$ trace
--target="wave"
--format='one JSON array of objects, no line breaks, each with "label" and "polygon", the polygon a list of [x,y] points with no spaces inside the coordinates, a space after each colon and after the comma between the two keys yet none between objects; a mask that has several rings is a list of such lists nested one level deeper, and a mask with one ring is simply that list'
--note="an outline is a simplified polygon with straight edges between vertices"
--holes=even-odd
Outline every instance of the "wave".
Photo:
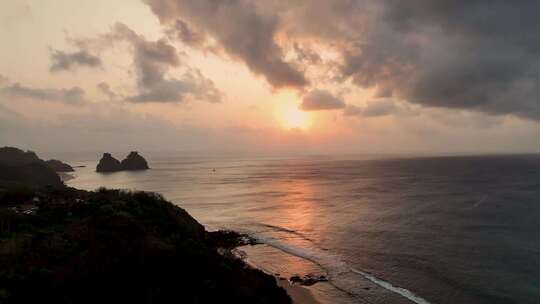
[{"label": "wave", "polygon": [[308,241],[312,241],[313,240],[302,233],[298,232],[299,231],[294,230],[284,227],[268,224],[263,223],[259,223],[258,225],[263,227],[268,228],[281,232],[292,234],[296,236],[300,237]]},{"label": "wave", "polygon": [[[368,272],[357,269],[351,267],[337,255],[325,250],[319,249],[312,244],[300,247],[288,244],[277,238],[259,233],[251,234],[257,241],[287,253],[315,263],[326,271],[330,283],[336,288],[352,296],[360,296],[362,295],[357,288],[359,276],[384,289],[394,293],[411,301],[417,304],[431,304],[430,302],[412,292],[404,288],[393,285],[387,281],[379,278]],[[305,240],[310,240],[298,232],[284,227],[272,225],[260,224],[265,227],[275,229],[276,231],[289,233],[293,235],[298,236]],[[350,280],[358,281],[351,283]]]},{"label": "wave", "polygon": [[351,268],[351,271],[360,275],[377,285],[387,290],[391,291],[400,295],[410,300],[415,303],[420,304],[431,304],[428,301],[418,296],[412,292],[404,288],[397,287],[388,282],[376,277],[371,274],[357,269]]}]

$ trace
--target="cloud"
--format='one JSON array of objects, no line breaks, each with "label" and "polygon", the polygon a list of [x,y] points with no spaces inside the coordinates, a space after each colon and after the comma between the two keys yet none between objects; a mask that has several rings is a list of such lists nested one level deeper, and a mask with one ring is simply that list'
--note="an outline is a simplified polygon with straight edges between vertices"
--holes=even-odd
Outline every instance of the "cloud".
[{"label": "cloud", "polygon": [[[74,44],[82,48],[99,49],[104,49],[112,47],[119,42],[128,42],[133,52],[133,63],[135,70],[138,91],[135,95],[127,96],[126,100],[133,102],[156,102],[171,103],[182,102],[188,99],[196,99],[211,102],[220,102],[223,98],[223,93],[217,89],[213,81],[205,77],[199,70],[192,68],[181,62],[176,48],[165,38],[153,41],[147,39],[143,36],[138,34],[123,23],[116,23],[110,32],[103,34],[96,38],[74,40]],[[170,77],[172,70],[177,68],[185,69],[181,77]],[[107,89],[103,84],[99,90],[109,96]]]},{"label": "cloud", "polygon": [[345,108],[345,103],[340,99],[336,97],[329,92],[324,90],[313,90],[305,95],[300,106],[300,109],[307,111],[332,110]]},{"label": "cloud", "polygon": [[4,145],[23,147],[40,151],[129,151],[134,149],[156,151],[191,151],[196,155],[228,152],[244,153],[255,151],[268,153],[272,151],[305,151],[307,144],[300,133],[294,136],[284,134],[279,130],[247,125],[227,125],[220,127],[197,126],[187,123],[173,122],[148,113],[138,113],[124,104],[92,103],[85,109],[67,112],[59,115],[35,116],[21,108],[19,113],[4,107],[0,101],[0,137]]},{"label": "cloud", "polygon": [[28,98],[37,100],[50,101],[54,101],[63,102],[67,104],[79,104],[84,102],[85,91],[81,88],[76,86],[69,89],[61,88],[63,89],[49,88],[34,88],[20,85],[19,83],[15,83],[15,84],[4,87],[0,89],[0,93],[7,96]]},{"label": "cloud", "polygon": [[[188,96],[212,102],[217,102],[221,101],[222,95],[211,80],[204,77],[200,71],[196,70],[189,70],[183,74],[180,78],[166,77],[166,73],[172,68],[180,66],[180,61],[175,47],[165,40],[149,41],[133,32],[129,34],[129,40],[132,44],[134,49],[134,63],[137,73],[137,81],[139,94],[134,96],[128,97],[128,100],[135,102],[180,102],[185,100]],[[121,29],[121,31],[127,31],[127,29]],[[117,27],[122,27],[122,25],[117,25]]]},{"label": "cloud", "polygon": [[[245,0],[146,0],[165,27],[175,26],[179,20],[190,29],[180,26],[179,35],[190,38],[190,32],[199,32],[212,38],[227,54],[244,62],[254,73],[263,75],[273,87],[317,85],[318,80],[306,71],[319,68],[317,53],[308,56],[308,50],[297,47],[307,41],[339,55],[335,62],[338,74],[331,78],[336,86],[349,81],[362,88],[376,88],[376,97],[391,97],[425,106],[469,110],[498,115],[510,114],[536,120],[540,120],[540,21],[536,13],[540,7],[539,1],[529,0],[520,1],[462,0],[413,0],[409,1],[381,0],[290,1],[282,0],[267,1]],[[294,52],[297,56],[286,56],[288,52]]]},{"label": "cloud", "polygon": [[[281,47],[275,41],[276,30],[278,29],[278,16],[271,14],[265,14],[256,2],[241,0],[231,0],[225,1],[203,0],[196,1],[186,0],[146,0],[163,25],[178,25],[178,20],[185,21],[214,38],[227,54],[244,62],[253,73],[264,76],[267,81],[275,88],[290,87],[300,88],[306,86],[309,82],[301,70],[284,60],[284,53]],[[180,36],[184,28],[180,27]]]},{"label": "cloud", "polygon": [[344,62],[342,69],[344,76],[350,78],[360,87],[378,87],[410,102],[428,106],[473,110],[493,114],[513,114],[524,118],[540,119],[540,58],[539,53],[540,21],[534,12],[540,8],[538,1],[522,1],[518,4],[505,1],[432,1],[416,0],[404,2],[386,0],[379,3],[381,13],[371,20],[368,30],[357,47],[343,52]]},{"label": "cloud", "polygon": [[320,64],[324,63],[320,55],[312,50],[308,48],[300,46],[297,42],[293,43],[293,49],[298,61],[300,62],[304,62],[308,64]]},{"label": "cloud", "polygon": [[101,59],[97,56],[91,54],[86,50],[81,50],[76,52],[70,53],[57,50],[54,50],[51,54],[50,58],[52,63],[51,62],[50,72],[56,72],[70,70],[76,66],[97,67],[101,67],[102,63]]},{"label": "cloud", "polygon": [[224,95],[217,89],[212,81],[204,77],[200,71],[196,70],[185,73],[180,79],[160,79],[154,82],[149,86],[142,86],[140,94],[134,96],[128,97],[128,101],[139,102],[179,102],[184,100],[188,95],[196,99],[204,100],[210,102],[220,102]]},{"label": "cloud", "polygon": [[390,115],[403,110],[399,107],[391,100],[376,100],[368,102],[365,106],[361,107],[353,105],[348,105],[344,110],[343,114],[346,116],[354,116],[367,118],[372,117],[378,117],[383,116]]},{"label": "cloud", "polygon": [[96,85],[96,87],[100,92],[106,96],[111,100],[114,100],[118,98],[119,96],[118,94],[113,91],[108,83],[104,82],[100,82],[100,83]]},{"label": "cloud", "polygon": [[206,42],[207,38],[205,34],[200,32],[196,31],[192,28],[185,22],[183,20],[177,19],[175,23],[166,31],[170,36],[179,40],[185,44],[193,47],[202,48],[206,47]]}]

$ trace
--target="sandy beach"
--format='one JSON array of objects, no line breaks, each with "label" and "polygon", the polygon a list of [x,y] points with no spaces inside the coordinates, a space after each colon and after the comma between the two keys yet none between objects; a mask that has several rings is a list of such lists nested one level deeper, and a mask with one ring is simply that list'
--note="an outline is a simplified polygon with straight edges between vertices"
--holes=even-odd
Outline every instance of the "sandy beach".
[{"label": "sandy beach", "polygon": [[298,285],[291,284],[288,280],[284,280],[276,279],[279,286],[285,289],[295,304],[321,304],[315,298],[309,289],[305,287]]},{"label": "sandy beach", "polygon": [[75,178],[77,177],[73,174],[68,173],[64,172],[56,172],[60,178],[63,182],[66,182]]}]

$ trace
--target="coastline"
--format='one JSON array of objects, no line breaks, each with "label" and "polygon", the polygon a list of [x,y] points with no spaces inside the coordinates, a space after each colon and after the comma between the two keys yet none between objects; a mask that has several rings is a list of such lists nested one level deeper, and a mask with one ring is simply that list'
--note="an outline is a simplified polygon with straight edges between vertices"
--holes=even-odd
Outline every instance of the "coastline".
[{"label": "coastline", "polygon": [[[294,275],[299,275],[300,273],[317,271],[313,269],[308,269],[298,263],[301,259],[263,244],[257,244],[253,245],[241,246],[234,248],[233,253],[237,258],[241,260],[250,267],[260,270],[273,277],[276,281],[277,285],[283,288],[291,298],[295,304],[323,304],[325,302],[318,298],[311,288],[297,283],[292,283],[288,278]],[[278,270],[268,263],[268,260],[275,260],[280,260],[280,264],[288,265],[287,271]],[[324,284],[327,282],[320,282],[313,285]],[[306,264],[311,262],[303,260]],[[291,263],[291,260],[296,261]]]},{"label": "coastline", "polygon": [[57,174],[60,178],[62,182],[66,183],[68,181],[72,180],[76,178],[76,175],[72,174],[73,173],[61,172],[56,172]]},{"label": "coastline", "polygon": [[[186,303],[214,303],[219,302],[268,304],[272,303],[289,304],[294,301],[284,288],[280,288],[273,276],[255,268],[247,267],[245,261],[222,254],[243,236],[236,233],[224,231],[210,232],[183,209],[174,205],[155,192],[148,192],[100,189],[95,191],[88,191],[67,187],[35,187],[19,188],[7,185],[1,187],[0,196],[0,265],[4,271],[0,275],[1,288],[0,303],[13,303],[67,302],[93,303],[98,302],[138,302],[142,297],[149,303],[171,303],[176,299],[184,299]],[[291,291],[297,299],[294,303],[315,303],[304,294]],[[37,205],[28,213],[25,207]]]},{"label": "coastline", "polygon": [[[316,299],[316,298],[310,289],[304,286],[298,284],[294,284],[285,278],[277,276],[260,267],[254,263],[250,262],[247,258],[243,258],[239,255],[235,254],[236,258],[243,261],[247,265],[252,268],[259,270],[273,277],[274,277],[277,286],[283,288],[292,300],[294,304],[322,304],[322,302]],[[76,175],[63,172],[56,172],[64,183],[77,177]],[[254,246],[260,246],[259,244]]]},{"label": "coastline", "polygon": [[299,285],[291,284],[288,280],[284,279],[276,278],[277,285],[285,289],[287,293],[291,298],[295,304],[322,304],[322,302],[318,301],[310,290],[307,288]]}]

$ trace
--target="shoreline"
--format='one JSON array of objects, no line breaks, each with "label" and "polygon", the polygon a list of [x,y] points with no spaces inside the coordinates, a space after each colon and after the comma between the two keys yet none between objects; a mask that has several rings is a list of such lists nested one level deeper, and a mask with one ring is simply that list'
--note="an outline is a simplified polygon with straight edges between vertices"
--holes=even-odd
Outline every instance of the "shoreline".
[{"label": "shoreline", "polygon": [[67,182],[76,178],[77,176],[72,172],[69,173],[65,172],[56,172],[57,174],[60,178],[63,183],[66,184],[66,182]]},{"label": "shoreline", "polygon": [[318,301],[313,294],[308,288],[298,285],[292,284],[286,279],[275,278],[277,285],[285,289],[287,293],[292,299],[294,304],[322,304],[322,302]]},{"label": "shoreline", "polygon": [[[42,187],[20,189],[1,185],[1,199],[0,226],[0,265],[5,271],[0,274],[3,289],[0,302],[15,303],[57,302],[59,298],[72,303],[85,296],[85,303],[112,301],[137,302],[142,298],[151,303],[173,302],[180,295],[189,303],[279,303],[283,304],[300,303],[314,303],[306,293],[280,287],[274,276],[248,266],[245,261],[222,254],[243,236],[233,232],[210,232],[186,211],[170,202],[155,192],[149,192],[100,189],[96,191],[87,191],[69,187]],[[22,209],[36,202],[38,208],[29,213]],[[14,203],[22,208],[13,208],[7,203]],[[36,268],[41,270],[36,274]]]},{"label": "shoreline", "polygon": [[[317,298],[313,292],[309,287],[293,283],[285,277],[270,270],[265,268],[254,261],[260,254],[255,253],[252,251],[248,253],[245,251],[246,247],[252,248],[260,248],[267,245],[263,244],[254,244],[256,245],[240,246],[233,249],[233,255],[244,262],[248,266],[261,271],[273,277],[279,287],[283,288],[291,298],[294,304],[323,304],[323,302]],[[268,256],[263,254],[261,255],[266,257]],[[284,251],[283,254],[287,254]]]},{"label": "shoreline", "polygon": [[[273,277],[276,281],[276,285],[284,289],[292,300],[293,304],[323,304],[321,301],[317,300],[315,296],[312,291],[308,288],[304,286],[297,284],[291,283],[288,279],[281,277],[275,275],[249,261],[247,257],[243,259],[239,254],[234,254],[237,258],[253,269],[257,269]],[[56,172],[64,183],[77,178],[77,175],[64,172]],[[258,244],[253,246],[259,246]],[[238,250],[238,247],[234,248]]]},{"label": "shoreline", "polygon": [[[296,284],[291,283],[287,278],[279,277],[274,274],[270,273],[265,269],[249,261],[248,257],[244,257],[244,258],[237,253],[234,253],[235,257],[243,261],[247,265],[252,268],[257,269],[271,276],[275,279],[277,285],[285,290],[292,300],[294,304],[322,304],[322,302],[318,301],[315,297],[311,290],[304,286]],[[253,246],[259,246],[258,244]]]}]

